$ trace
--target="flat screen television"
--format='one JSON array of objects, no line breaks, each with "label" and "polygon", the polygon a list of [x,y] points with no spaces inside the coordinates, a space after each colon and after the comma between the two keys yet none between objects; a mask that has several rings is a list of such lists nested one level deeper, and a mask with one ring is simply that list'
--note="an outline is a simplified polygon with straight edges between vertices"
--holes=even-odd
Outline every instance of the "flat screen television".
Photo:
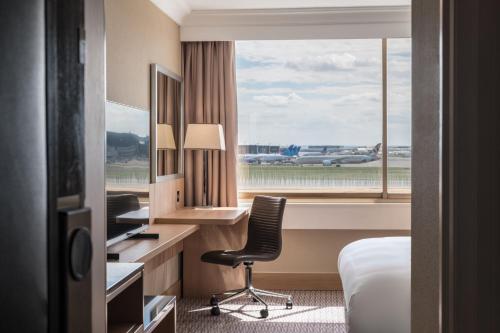
[{"label": "flat screen television", "polygon": [[150,161],[149,156],[150,146],[150,112],[117,103],[106,101],[106,180],[107,220],[107,247],[143,231],[147,228],[149,221],[149,199]]}]

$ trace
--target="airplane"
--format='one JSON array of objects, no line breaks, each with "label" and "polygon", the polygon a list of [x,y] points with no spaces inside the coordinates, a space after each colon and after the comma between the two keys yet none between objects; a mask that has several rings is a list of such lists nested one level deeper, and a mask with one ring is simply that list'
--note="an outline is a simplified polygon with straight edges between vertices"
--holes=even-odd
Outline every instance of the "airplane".
[{"label": "airplane", "polygon": [[326,155],[328,153],[327,148],[328,147],[324,147],[320,150],[322,151],[312,151],[312,149],[308,149],[310,150],[301,154],[299,155],[301,156],[318,156],[318,153],[322,155]]},{"label": "airplane", "polygon": [[298,165],[311,165],[322,164],[323,166],[327,166],[345,164],[360,164],[378,160],[379,159],[378,154],[381,145],[379,142],[369,153],[362,155],[357,154],[355,155],[342,155],[338,154],[330,155],[303,156],[297,157],[293,162]]},{"label": "airplane", "polygon": [[279,154],[247,154],[240,156],[240,161],[249,164],[257,164],[266,163],[270,164],[287,162],[291,160],[293,157],[298,156],[301,146],[291,145],[290,146],[281,150]]}]

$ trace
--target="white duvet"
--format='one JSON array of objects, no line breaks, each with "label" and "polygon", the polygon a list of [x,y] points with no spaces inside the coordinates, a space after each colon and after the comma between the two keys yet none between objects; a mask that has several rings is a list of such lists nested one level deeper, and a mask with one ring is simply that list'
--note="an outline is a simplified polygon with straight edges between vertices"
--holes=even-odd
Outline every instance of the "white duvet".
[{"label": "white duvet", "polygon": [[410,237],[386,237],[360,240],[349,244],[340,252],[338,265],[343,287],[346,306],[346,317],[350,333],[410,333],[411,301],[410,283],[411,271],[411,242]]}]

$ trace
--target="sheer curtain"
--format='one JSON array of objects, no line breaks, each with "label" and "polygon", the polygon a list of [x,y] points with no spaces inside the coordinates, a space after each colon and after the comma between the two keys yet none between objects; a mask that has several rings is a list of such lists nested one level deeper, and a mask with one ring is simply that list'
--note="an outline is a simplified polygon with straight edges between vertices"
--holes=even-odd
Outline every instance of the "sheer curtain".
[{"label": "sheer curtain", "polygon": [[[209,152],[208,161],[208,204],[214,206],[237,206],[236,160],[237,148],[237,114],[235,64],[235,51],[234,42],[183,42],[182,51],[184,87],[185,124],[194,123],[215,123],[222,124],[225,135],[226,151],[220,151]],[[199,151],[185,151],[185,206],[203,205],[203,153]]]}]

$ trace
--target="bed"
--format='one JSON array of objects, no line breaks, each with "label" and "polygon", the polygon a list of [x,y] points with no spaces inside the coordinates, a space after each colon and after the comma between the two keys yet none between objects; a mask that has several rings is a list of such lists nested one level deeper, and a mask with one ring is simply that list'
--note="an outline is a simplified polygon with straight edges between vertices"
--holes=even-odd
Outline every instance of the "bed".
[{"label": "bed", "polygon": [[410,295],[411,257],[411,242],[410,237],[385,237],[359,240],[349,244],[343,248],[339,256],[338,265],[343,287],[346,307],[346,320],[349,333],[410,333],[411,300]]}]

